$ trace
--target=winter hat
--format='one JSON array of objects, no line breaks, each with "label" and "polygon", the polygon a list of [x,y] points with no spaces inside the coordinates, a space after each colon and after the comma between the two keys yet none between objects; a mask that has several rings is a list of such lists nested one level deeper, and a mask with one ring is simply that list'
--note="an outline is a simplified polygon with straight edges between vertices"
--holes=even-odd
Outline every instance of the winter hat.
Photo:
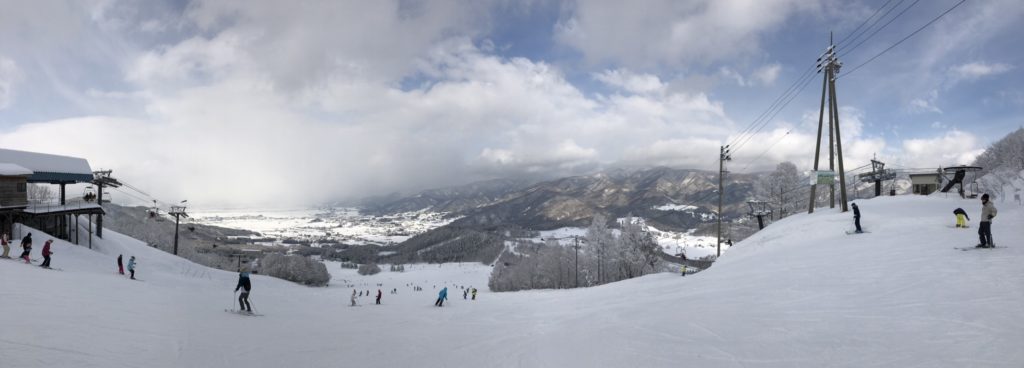
[{"label": "winter hat", "polygon": [[981,197],[982,200],[985,201],[989,200],[989,195],[987,194],[983,194]]}]

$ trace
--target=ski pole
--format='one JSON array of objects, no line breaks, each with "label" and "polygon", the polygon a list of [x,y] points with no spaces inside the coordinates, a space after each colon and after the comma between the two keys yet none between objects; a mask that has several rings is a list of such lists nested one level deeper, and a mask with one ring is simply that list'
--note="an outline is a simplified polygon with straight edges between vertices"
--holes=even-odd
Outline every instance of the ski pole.
[{"label": "ski pole", "polygon": [[232,300],[230,309],[233,309],[234,307],[234,303],[237,298],[237,290],[236,290],[233,295],[233,299]]}]

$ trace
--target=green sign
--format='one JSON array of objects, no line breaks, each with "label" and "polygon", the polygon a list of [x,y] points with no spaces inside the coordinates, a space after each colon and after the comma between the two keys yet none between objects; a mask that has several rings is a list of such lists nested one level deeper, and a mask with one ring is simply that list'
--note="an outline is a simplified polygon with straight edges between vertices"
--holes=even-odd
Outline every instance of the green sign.
[{"label": "green sign", "polygon": [[835,172],[830,170],[823,170],[821,171],[811,171],[810,180],[811,185],[819,184],[832,185],[835,181]]}]

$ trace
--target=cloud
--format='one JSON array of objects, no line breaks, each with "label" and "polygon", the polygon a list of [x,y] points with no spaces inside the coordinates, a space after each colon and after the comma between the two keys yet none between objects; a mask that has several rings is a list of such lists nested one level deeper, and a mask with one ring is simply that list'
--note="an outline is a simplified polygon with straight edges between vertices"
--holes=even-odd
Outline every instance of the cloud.
[{"label": "cloud", "polygon": [[773,64],[766,65],[756,70],[753,74],[753,79],[757,80],[760,84],[765,85],[773,85],[777,79],[780,73],[781,69],[781,64],[775,63]]},{"label": "cloud", "polygon": [[936,137],[928,138],[907,139],[902,142],[901,153],[898,158],[898,165],[911,168],[936,168],[940,166],[965,165],[972,163],[977,156],[984,152],[979,139],[973,134],[958,130],[953,130]]},{"label": "cloud", "polygon": [[749,0],[714,0],[683,1],[663,0],[647,1],[641,6],[627,2],[608,0],[573,2],[555,28],[555,40],[578,50],[592,63],[609,62],[635,68],[644,68],[662,66],[684,66],[692,63],[705,64],[737,57],[755,54],[760,51],[760,36],[782,26],[785,20],[797,12],[819,9],[818,2],[784,0],[753,1]]},{"label": "cloud", "polygon": [[912,113],[924,113],[928,112],[941,114],[943,111],[935,105],[938,98],[938,90],[931,90],[926,97],[921,98],[921,97],[912,99],[908,104],[907,110]]},{"label": "cloud", "polygon": [[955,66],[950,68],[950,73],[955,80],[975,80],[980,78],[1004,73],[1014,69],[1011,65],[1003,63],[973,62]]},{"label": "cloud", "polygon": [[618,69],[616,70],[607,70],[594,74],[594,78],[610,86],[620,88],[633,93],[660,93],[664,92],[666,87],[657,76],[650,74],[640,74],[634,73],[626,69]]},{"label": "cloud", "polygon": [[21,78],[21,74],[17,66],[14,61],[5,57],[0,54],[0,111],[10,106],[14,98],[14,87],[17,81]]},{"label": "cloud", "polygon": [[17,149],[38,150],[87,157],[94,166],[114,169],[118,177],[161,198],[184,198],[209,205],[248,205],[313,204],[337,198],[422,189],[496,177],[543,173],[581,173],[603,164],[615,162],[657,140],[687,137],[717,143],[732,127],[721,103],[701,93],[669,92],[652,76],[620,71],[601,73],[598,78],[623,87],[617,94],[588,96],[569,82],[559,70],[545,63],[490,54],[463,37],[438,42],[413,62],[417,74],[429,76],[429,82],[412,89],[356,73],[341,65],[313,86],[297,89],[277,88],[277,76],[259,64],[256,58],[231,32],[206,37],[193,37],[139,56],[125,74],[145,93],[93,91],[87,94],[129,101],[143,105],[142,117],[93,116],[25,124],[0,136],[0,144]]}]

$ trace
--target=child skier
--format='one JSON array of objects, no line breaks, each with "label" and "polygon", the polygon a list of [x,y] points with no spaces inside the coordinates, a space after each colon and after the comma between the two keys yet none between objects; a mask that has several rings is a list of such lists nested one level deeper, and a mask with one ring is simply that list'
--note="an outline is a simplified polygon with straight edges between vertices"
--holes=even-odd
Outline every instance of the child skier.
[{"label": "child skier", "polygon": [[437,301],[435,302],[435,306],[441,307],[443,306],[443,302],[447,299],[447,287],[444,287],[439,293],[439,295]]},{"label": "child skier", "polygon": [[117,258],[117,262],[119,274],[124,275],[124,270],[122,256],[120,253],[119,256]]},{"label": "child skier", "polygon": [[23,252],[20,257],[27,263],[31,263],[30,259],[30,255],[32,243],[31,233],[29,233],[21,240],[21,245],[23,248]]},{"label": "child skier", "polygon": [[51,239],[45,242],[42,251],[42,255],[44,260],[40,267],[46,268],[50,268],[51,255],[52,253],[50,249],[53,240]]},{"label": "child skier", "polygon": [[956,217],[956,228],[965,228],[969,227],[966,222],[970,220],[967,215],[966,211],[961,208],[958,208],[953,211]]},{"label": "child skier", "polygon": [[239,297],[240,309],[252,314],[251,306],[248,300],[249,295],[251,290],[251,283],[248,272],[240,272],[239,276],[239,280],[236,286],[235,292],[238,292],[242,288],[242,292]]},{"label": "child skier", "polygon": [[2,242],[3,253],[0,257],[5,258],[10,258],[9,255],[9,249],[10,251],[9,242],[9,235],[5,232],[0,238],[0,242]]},{"label": "child skier", "polygon": [[130,273],[130,277],[133,281],[134,280],[135,266],[136,262],[135,261],[135,257],[131,256],[128,263],[127,267]]},{"label": "child skier", "polygon": [[351,306],[356,306],[356,297],[357,299],[356,291],[354,288],[351,297]]},{"label": "child skier", "polygon": [[378,293],[376,297],[376,304],[379,305],[381,304],[382,292],[379,288],[378,290]]}]

